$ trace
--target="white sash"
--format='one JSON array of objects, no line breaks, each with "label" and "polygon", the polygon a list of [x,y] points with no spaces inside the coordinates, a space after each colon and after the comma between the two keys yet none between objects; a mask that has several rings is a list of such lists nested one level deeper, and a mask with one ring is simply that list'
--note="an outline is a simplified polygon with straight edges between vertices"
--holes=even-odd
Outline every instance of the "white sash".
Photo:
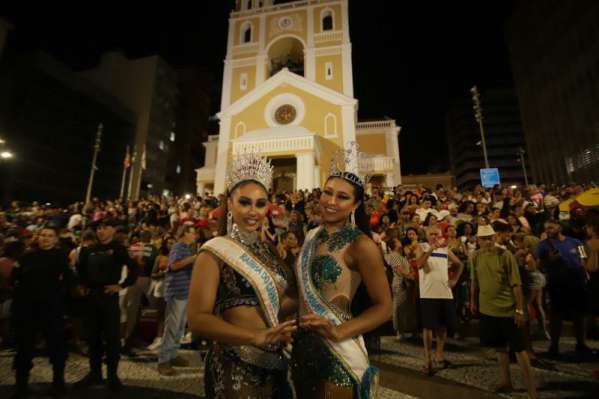
[{"label": "white sash", "polygon": [[[303,304],[312,312],[328,319],[335,325],[339,325],[343,322],[320,294],[313,284],[310,273],[312,258],[316,249],[316,242],[315,238],[317,234],[323,227],[322,226],[310,231],[307,236],[298,259],[297,270],[297,276],[298,286]],[[347,370],[350,371],[357,385],[362,383],[364,375],[369,368],[369,364],[368,355],[363,338],[360,334],[360,336],[342,341],[343,342],[336,342],[323,338],[333,354],[345,365]]]},{"label": "white sash", "polygon": [[280,307],[279,294],[274,280],[267,268],[263,266],[261,261],[258,259],[245,248],[235,241],[228,237],[223,236],[216,237],[204,243],[201,249],[208,251],[216,256],[244,277],[252,286],[260,302],[263,311],[270,327],[274,327],[278,325],[278,315]]}]

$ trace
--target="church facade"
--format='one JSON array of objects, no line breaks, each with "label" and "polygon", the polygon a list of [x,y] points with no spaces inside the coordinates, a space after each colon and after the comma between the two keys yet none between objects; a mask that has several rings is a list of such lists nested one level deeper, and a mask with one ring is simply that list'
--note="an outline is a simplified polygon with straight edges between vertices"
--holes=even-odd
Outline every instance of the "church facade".
[{"label": "church facade", "polygon": [[336,150],[348,148],[355,141],[364,155],[357,166],[359,173],[371,175],[373,184],[393,186],[401,183],[401,175],[398,136],[400,129],[393,120],[357,122],[358,101],[354,97],[348,14],[348,0],[312,0],[300,1],[238,0],[235,11],[231,11],[222,89],[221,111],[217,114],[220,126],[218,135],[210,136],[205,145],[206,149],[205,166],[197,170],[197,190],[200,195],[207,191],[219,194],[225,191],[225,176],[228,165],[235,154],[254,151],[269,157],[274,167],[274,189],[279,191],[319,188],[327,175],[329,163]]}]

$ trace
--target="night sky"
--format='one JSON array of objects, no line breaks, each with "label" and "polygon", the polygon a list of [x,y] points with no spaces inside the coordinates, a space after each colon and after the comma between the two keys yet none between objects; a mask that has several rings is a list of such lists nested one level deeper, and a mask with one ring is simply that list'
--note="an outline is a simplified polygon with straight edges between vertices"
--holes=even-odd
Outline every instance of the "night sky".
[{"label": "night sky", "polygon": [[[443,171],[449,169],[444,119],[448,103],[452,98],[469,95],[468,89],[474,84],[484,87],[511,81],[511,73],[504,41],[504,25],[511,12],[511,1],[455,2],[439,5],[429,2],[410,2],[350,0],[350,32],[353,48],[354,93],[359,102],[359,119],[391,117],[401,126],[400,145],[403,174]],[[159,53],[173,66],[198,66],[212,76],[213,114],[218,112],[227,34],[228,15],[235,3],[231,0],[205,1],[195,3],[199,10],[178,10],[155,17],[109,14],[85,18],[68,16],[48,18],[42,15],[8,15],[17,28],[10,42],[18,50],[42,49],[76,69],[85,69],[97,65],[102,51],[121,49],[131,58]]]}]

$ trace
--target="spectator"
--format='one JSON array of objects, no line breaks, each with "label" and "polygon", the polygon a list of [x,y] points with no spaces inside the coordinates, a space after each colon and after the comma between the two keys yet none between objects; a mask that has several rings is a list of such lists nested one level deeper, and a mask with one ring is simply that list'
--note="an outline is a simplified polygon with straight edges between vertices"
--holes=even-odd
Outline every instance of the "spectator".
[{"label": "spectator", "polygon": [[[418,268],[419,278],[420,305],[425,357],[425,373],[430,376],[433,374],[432,353],[431,354],[433,335],[434,331],[437,339],[436,362],[441,368],[447,368],[449,364],[444,355],[444,346],[447,332],[454,333],[457,329],[457,323],[452,291],[460,277],[463,270],[463,263],[448,249],[446,241],[441,236],[441,229],[433,226],[427,230],[427,242],[416,248],[416,260]],[[449,262],[458,268],[454,279],[449,280]]]},{"label": "spectator", "polygon": [[195,227],[183,225],[178,230],[178,241],[173,247],[169,256],[169,262],[165,282],[165,289],[164,298],[166,302],[164,332],[158,358],[158,371],[161,375],[170,376],[177,375],[173,367],[186,367],[189,363],[177,354],[180,345],[180,341],[184,334],[187,322],[187,308],[192,269],[196,256],[194,245],[197,238]]},{"label": "spectator", "polygon": [[547,274],[547,285],[551,302],[550,309],[550,327],[551,343],[548,354],[551,357],[555,358],[559,357],[559,343],[561,335],[562,321],[564,317],[569,316],[573,319],[576,341],[576,353],[583,358],[587,357],[591,352],[585,342],[585,333],[584,316],[587,300],[585,282],[585,273],[581,256],[582,243],[576,239],[562,235],[560,224],[554,220],[549,220],[544,224],[547,238],[539,243],[537,250],[537,256],[541,263],[541,267]]},{"label": "spectator", "polygon": [[509,356],[507,350],[508,345],[515,352],[518,364],[522,370],[529,397],[536,398],[536,385],[534,381],[534,374],[525,347],[522,329],[524,325],[524,299],[522,293],[520,276],[515,258],[510,252],[495,245],[495,232],[491,226],[480,226],[476,235],[480,241],[481,249],[474,252],[470,260],[472,264],[470,306],[473,314],[479,309],[481,314],[480,325],[480,339],[483,346],[496,348],[500,370],[501,383],[496,392],[501,393],[508,393],[513,391],[509,367]]}]

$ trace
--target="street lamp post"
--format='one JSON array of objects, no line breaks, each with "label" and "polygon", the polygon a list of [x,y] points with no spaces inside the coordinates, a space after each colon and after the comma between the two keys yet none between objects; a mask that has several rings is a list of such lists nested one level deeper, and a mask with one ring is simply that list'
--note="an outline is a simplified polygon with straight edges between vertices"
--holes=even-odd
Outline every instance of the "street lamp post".
[{"label": "street lamp post", "polygon": [[524,155],[525,154],[525,150],[521,147],[519,147],[518,150],[518,154],[520,158],[521,165],[523,170],[523,174],[525,182],[525,186],[528,187],[528,180],[526,167]]},{"label": "street lamp post", "polygon": [[475,118],[479,125],[480,132],[481,136],[481,144],[483,151],[484,160],[485,164],[485,168],[489,169],[489,164],[488,160],[486,144],[484,132],[483,119],[482,108],[480,104],[480,95],[478,91],[476,84],[470,90],[474,104],[473,108],[475,113]]},{"label": "street lamp post", "polygon": [[103,125],[101,122],[98,126],[95,143],[94,147],[94,151],[91,168],[90,175],[87,188],[85,204],[90,204],[93,183],[96,167],[97,156],[100,149],[101,138],[103,129]]}]

